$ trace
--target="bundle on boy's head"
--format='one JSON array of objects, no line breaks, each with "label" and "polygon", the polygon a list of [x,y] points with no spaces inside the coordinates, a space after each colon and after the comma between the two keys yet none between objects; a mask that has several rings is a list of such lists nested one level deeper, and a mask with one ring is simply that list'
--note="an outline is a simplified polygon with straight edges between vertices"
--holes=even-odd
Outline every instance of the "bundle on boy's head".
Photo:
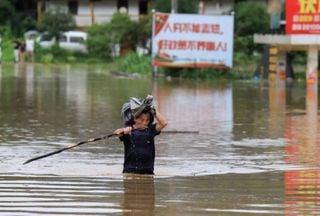
[{"label": "bundle on boy's head", "polygon": [[138,117],[143,113],[150,113],[150,124],[153,122],[154,118],[151,111],[153,108],[153,96],[151,95],[146,95],[148,96],[144,99],[139,99],[134,97],[130,98],[130,101],[126,103],[122,106],[121,114],[123,119],[123,122],[125,126],[130,126],[134,124],[134,118]]}]

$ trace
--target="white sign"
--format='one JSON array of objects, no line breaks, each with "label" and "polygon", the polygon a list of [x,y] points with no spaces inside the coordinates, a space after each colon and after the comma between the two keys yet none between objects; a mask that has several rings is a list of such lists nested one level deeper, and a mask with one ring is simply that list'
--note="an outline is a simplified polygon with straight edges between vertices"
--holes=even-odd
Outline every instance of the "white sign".
[{"label": "white sign", "polygon": [[153,59],[152,62],[154,66],[165,67],[207,67],[228,68],[232,68],[233,54],[233,32],[234,20],[233,16],[213,16],[201,15],[177,14],[155,13],[153,19],[153,29],[152,52]]}]

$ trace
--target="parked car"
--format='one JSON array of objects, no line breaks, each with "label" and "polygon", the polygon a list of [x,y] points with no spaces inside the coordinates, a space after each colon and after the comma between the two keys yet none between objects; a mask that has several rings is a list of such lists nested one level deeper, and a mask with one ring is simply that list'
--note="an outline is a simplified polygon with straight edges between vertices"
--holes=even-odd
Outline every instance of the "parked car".
[{"label": "parked car", "polygon": [[40,32],[36,30],[28,30],[28,31],[24,33],[24,37],[27,38],[29,37],[36,38],[40,36]]},{"label": "parked car", "polygon": [[[64,49],[72,51],[77,51],[85,53],[87,53],[87,48],[85,43],[87,39],[87,34],[86,32],[76,31],[69,31],[63,33],[59,40],[59,46]],[[50,48],[55,42],[55,38],[51,37],[46,33],[43,33],[42,35],[37,38],[37,41],[41,47],[46,48]]]}]

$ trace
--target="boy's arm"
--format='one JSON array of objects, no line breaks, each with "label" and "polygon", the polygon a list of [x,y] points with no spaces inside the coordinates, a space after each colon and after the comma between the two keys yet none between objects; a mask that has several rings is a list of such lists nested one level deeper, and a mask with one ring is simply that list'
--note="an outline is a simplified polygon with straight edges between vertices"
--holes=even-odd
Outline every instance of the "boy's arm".
[{"label": "boy's arm", "polygon": [[166,119],[160,112],[156,111],[155,113],[155,117],[157,121],[156,126],[156,131],[160,132],[163,128],[167,126],[168,123]]},{"label": "boy's arm", "polygon": [[115,130],[113,133],[114,134],[118,136],[121,136],[125,134],[131,134],[132,128],[133,127],[126,127],[124,128],[120,128]]}]

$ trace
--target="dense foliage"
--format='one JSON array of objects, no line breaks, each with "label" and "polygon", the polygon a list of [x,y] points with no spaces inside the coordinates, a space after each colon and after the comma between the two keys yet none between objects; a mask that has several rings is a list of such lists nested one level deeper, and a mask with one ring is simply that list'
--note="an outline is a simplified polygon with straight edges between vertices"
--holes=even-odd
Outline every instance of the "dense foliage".
[{"label": "dense foliage", "polygon": [[13,61],[13,56],[12,39],[12,32],[10,27],[8,26],[3,26],[1,29],[2,32],[1,33],[2,40],[0,44],[2,49],[2,57],[1,61]]},{"label": "dense foliage", "polygon": [[238,36],[245,36],[252,35],[256,33],[267,33],[269,30],[269,23],[270,23],[269,19],[270,19],[265,7],[261,2],[248,1],[246,2],[241,2],[236,4],[234,9],[235,13],[235,35]]},{"label": "dense foliage", "polygon": [[12,4],[7,0],[0,0],[0,26],[6,25],[7,24],[11,25],[12,19],[16,15],[15,10]]},{"label": "dense foliage", "polygon": [[118,13],[115,13],[112,18],[111,21],[106,23],[93,25],[87,29],[88,34],[88,38],[87,43],[89,50],[89,54],[98,58],[102,58],[108,60],[110,60],[116,48],[116,46],[120,46],[120,51],[125,53],[131,50],[135,50],[137,44],[145,41],[148,34],[151,34],[151,29],[146,28],[147,24],[151,28],[148,21],[143,20],[144,22],[139,23],[135,21],[131,20],[128,14]]},{"label": "dense foliage", "polygon": [[251,56],[255,50],[259,49],[259,45],[253,43],[253,35],[256,33],[267,33],[269,30],[269,16],[264,6],[259,2],[250,1],[241,2],[236,4],[234,9],[235,11],[235,39],[234,43],[236,52],[243,52]]},{"label": "dense foliage", "polygon": [[110,60],[111,59],[112,41],[112,36],[108,34],[111,31],[109,26],[107,25],[109,24],[103,24],[99,25],[94,25],[88,28],[87,30],[88,34],[88,38],[87,43],[89,53],[92,57],[106,59],[106,60]]},{"label": "dense foliage", "polygon": [[[197,6],[198,1],[192,0],[177,0],[177,12],[180,13],[197,13],[198,11],[198,4]],[[155,7],[156,11],[169,13],[170,11],[171,13],[171,1],[167,0],[156,0],[155,3]]]},{"label": "dense foliage", "polygon": [[44,32],[46,32],[51,36],[57,39],[58,42],[61,35],[61,32],[63,32],[75,29],[76,25],[75,21],[72,15],[63,11],[59,9],[58,9],[44,13],[43,19],[39,25],[39,29]]},{"label": "dense foliage", "polygon": [[129,52],[125,57],[121,58],[116,61],[119,66],[119,70],[122,72],[124,72],[132,74],[141,74],[146,75],[151,73],[151,56],[141,55],[143,56],[141,56],[133,52]]}]

